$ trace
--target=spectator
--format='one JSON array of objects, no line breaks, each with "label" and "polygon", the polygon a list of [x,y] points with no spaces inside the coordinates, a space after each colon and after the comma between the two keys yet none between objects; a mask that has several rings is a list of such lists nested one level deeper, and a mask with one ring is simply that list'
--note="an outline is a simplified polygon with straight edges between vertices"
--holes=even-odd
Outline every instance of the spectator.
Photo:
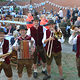
[{"label": "spectator", "polygon": [[[80,77],[80,18],[79,16],[78,19],[75,23],[74,26],[75,24],[75,29],[73,30],[75,30],[69,38],[69,44],[73,45],[74,50],[73,48],[74,51],[75,49],[76,55],[76,64],[78,72],[79,79]],[[78,32],[79,30],[79,32],[77,35],[75,31],[77,31]],[[75,46],[76,47],[74,47],[74,46]]]},{"label": "spectator", "polygon": [[72,17],[73,23],[74,24],[77,19],[78,15],[78,11],[77,8],[74,8],[72,13]]},{"label": "spectator", "polygon": [[1,22],[0,24],[0,28],[3,28],[6,33],[7,33],[7,29],[5,27],[1,26]]},{"label": "spectator", "polygon": [[71,14],[70,9],[68,7],[67,12],[66,16],[68,20],[69,18],[70,20]]},{"label": "spectator", "polygon": [[63,12],[61,7],[58,14],[59,14],[59,19],[62,19],[63,17]]},{"label": "spectator", "polygon": [[32,27],[33,26],[32,19],[33,21],[33,17],[31,13],[28,13],[28,16],[26,20],[27,24],[26,23],[27,29],[28,29]]},{"label": "spectator", "polygon": [[51,12],[52,16],[53,14],[53,7],[50,12]]},{"label": "spectator", "polygon": [[46,12],[46,10],[44,6],[42,12],[44,15]]},{"label": "spectator", "polygon": [[79,18],[80,16],[80,6],[78,9],[79,10],[78,13]]}]

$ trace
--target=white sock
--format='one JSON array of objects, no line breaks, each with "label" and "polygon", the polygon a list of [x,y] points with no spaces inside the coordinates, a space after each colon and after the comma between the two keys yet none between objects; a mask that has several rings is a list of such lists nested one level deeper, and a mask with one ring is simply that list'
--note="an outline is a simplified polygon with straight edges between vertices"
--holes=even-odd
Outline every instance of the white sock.
[{"label": "white sock", "polygon": [[18,78],[18,80],[23,80],[20,78]]},{"label": "white sock", "polygon": [[45,71],[46,69],[46,67],[42,67],[42,71]]},{"label": "white sock", "polygon": [[63,79],[63,76],[60,76],[60,79]]},{"label": "white sock", "polygon": [[34,72],[37,72],[37,69],[34,69]]},{"label": "white sock", "polygon": [[28,77],[28,80],[32,80],[32,77]]}]

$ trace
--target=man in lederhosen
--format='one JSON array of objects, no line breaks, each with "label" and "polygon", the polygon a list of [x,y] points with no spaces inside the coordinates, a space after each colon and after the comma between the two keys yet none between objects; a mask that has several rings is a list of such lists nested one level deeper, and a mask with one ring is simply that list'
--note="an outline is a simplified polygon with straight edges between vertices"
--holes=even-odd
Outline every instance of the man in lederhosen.
[{"label": "man in lederhosen", "polygon": [[[7,80],[12,80],[12,69],[10,63],[10,59],[9,55],[5,55],[5,56],[0,57],[0,74],[2,69],[3,69],[7,78],[9,79]],[[4,38],[5,34],[5,32],[3,28],[0,28],[0,56],[9,52],[11,52],[11,50],[9,46],[9,41]],[[2,80],[2,79],[1,78],[1,80]]]},{"label": "man in lederhosen", "polygon": [[74,31],[69,38],[69,42],[68,40],[69,44],[73,45],[73,50],[76,54],[76,63],[78,74],[79,79],[80,77],[80,17],[77,18],[79,19],[75,22],[74,27],[75,25]]},{"label": "man in lederhosen", "polygon": [[26,35],[27,30],[24,25],[21,25],[19,30],[18,30],[20,34],[20,35],[13,45],[13,49],[17,51],[17,55],[18,59],[17,63],[18,65],[18,76],[19,76],[18,80],[22,80],[22,76],[23,68],[26,67],[28,75],[28,80],[32,80],[32,69],[33,59],[31,58],[28,59],[26,58],[27,59],[23,59],[22,60],[21,55],[20,49],[21,51],[20,45],[21,43],[19,42],[23,40],[27,40],[31,41],[31,37]]},{"label": "man in lederhosen", "polygon": [[[54,21],[53,20],[49,20],[48,25],[49,26],[49,29],[44,32],[44,38],[43,38],[43,43],[46,44],[45,49],[46,49],[47,72],[48,72],[47,75],[43,78],[43,80],[47,80],[51,78],[51,63],[52,63],[53,58],[54,58],[59,70],[59,74],[60,74],[60,80],[65,80],[63,79],[63,73],[62,73],[62,64],[61,64],[61,57],[62,57],[61,50],[63,49],[61,48],[61,43],[63,43],[64,42],[63,36],[61,36],[61,31],[59,27],[55,26]],[[59,34],[57,34],[55,37],[54,35],[56,32],[59,32]],[[59,37],[57,37],[59,35]],[[60,35],[59,34],[60,34]]]},{"label": "man in lederhosen", "polygon": [[35,15],[33,22],[34,26],[29,29],[28,30],[27,34],[31,36],[35,41],[35,52],[33,53],[34,59],[33,63],[34,61],[34,68],[33,77],[36,78],[38,77],[37,64],[36,66],[37,58],[37,53],[39,53],[41,58],[42,58],[43,63],[42,72],[44,74],[48,73],[47,72],[45,66],[46,60],[45,55],[45,51],[43,47],[42,38],[43,40],[43,33],[44,35],[43,30],[43,26],[40,26],[39,23],[39,18],[36,16]]}]

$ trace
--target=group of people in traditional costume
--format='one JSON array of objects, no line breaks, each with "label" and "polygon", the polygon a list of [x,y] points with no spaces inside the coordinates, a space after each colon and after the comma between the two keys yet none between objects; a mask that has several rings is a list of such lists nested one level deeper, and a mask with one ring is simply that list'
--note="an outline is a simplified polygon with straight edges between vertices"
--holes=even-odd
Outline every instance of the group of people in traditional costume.
[{"label": "group of people in traditional costume", "polygon": [[[62,63],[62,55],[61,51],[62,51],[61,43],[63,43],[65,41],[63,36],[62,33],[61,29],[56,25],[52,19],[48,21],[46,26],[48,26],[48,30],[46,27],[40,25],[40,19],[36,16],[32,17],[34,18],[31,17],[33,24],[33,26],[29,28],[28,26],[28,31],[24,25],[20,25],[20,28],[18,30],[20,35],[19,36],[15,41],[16,42],[12,45],[12,49],[9,45],[9,41],[4,38],[5,34],[5,32],[3,28],[0,28],[0,74],[2,69],[3,69],[7,78],[9,79],[7,80],[12,80],[13,75],[11,66],[10,61],[11,56],[12,58],[12,52],[13,50],[17,51],[17,62],[18,76],[18,80],[22,80],[22,76],[23,68],[26,67],[28,75],[28,79],[25,80],[32,80],[32,65],[33,67],[33,77],[36,79],[38,77],[37,62],[38,53],[42,60],[42,69],[41,74],[42,72],[45,76],[44,75],[43,80],[47,80],[50,79],[52,74],[51,73],[51,64],[53,60],[53,57],[58,67],[59,72],[60,76],[60,80],[64,80],[63,76]],[[75,31],[74,34],[73,32],[69,39],[69,43],[72,44],[76,44],[77,48],[76,54],[76,58],[78,73],[79,78],[80,76],[80,33],[75,36],[75,32],[76,33]],[[25,55],[26,54],[28,53],[24,52],[25,51],[28,50],[29,54],[34,53],[30,56],[26,57],[24,56],[22,59],[23,53],[23,51]],[[80,23],[78,22],[79,24],[77,25],[76,26],[77,22],[75,25],[75,30],[80,31]],[[27,44],[29,45],[28,46],[32,47],[31,48],[27,47],[29,48],[23,49],[24,45],[26,48],[27,42],[25,41],[31,42]],[[54,34],[56,33],[60,33],[60,37],[59,36],[59,34]],[[9,54],[6,53],[11,53]],[[6,55],[3,54],[8,54]],[[47,68],[46,66],[47,63]],[[58,37],[56,37],[57,35]]]}]

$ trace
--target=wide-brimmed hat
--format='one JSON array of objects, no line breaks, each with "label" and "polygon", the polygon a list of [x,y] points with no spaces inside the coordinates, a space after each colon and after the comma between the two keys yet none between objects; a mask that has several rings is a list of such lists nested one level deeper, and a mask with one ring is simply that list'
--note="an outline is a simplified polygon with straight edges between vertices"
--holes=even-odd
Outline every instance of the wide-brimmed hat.
[{"label": "wide-brimmed hat", "polygon": [[35,20],[40,21],[40,19],[36,16],[34,16],[32,21],[37,21]]},{"label": "wide-brimmed hat", "polygon": [[24,26],[26,25],[21,25],[18,30],[19,31],[23,29],[23,30],[27,30],[28,29]]},{"label": "wide-brimmed hat", "polygon": [[0,28],[0,32],[4,33],[5,35],[6,33],[3,28]]},{"label": "wide-brimmed hat", "polygon": [[48,25],[55,24],[53,20],[49,20],[47,24]]},{"label": "wide-brimmed hat", "polygon": [[80,21],[78,20],[77,20],[74,25],[74,26],[79,28],[80,26]]}]

